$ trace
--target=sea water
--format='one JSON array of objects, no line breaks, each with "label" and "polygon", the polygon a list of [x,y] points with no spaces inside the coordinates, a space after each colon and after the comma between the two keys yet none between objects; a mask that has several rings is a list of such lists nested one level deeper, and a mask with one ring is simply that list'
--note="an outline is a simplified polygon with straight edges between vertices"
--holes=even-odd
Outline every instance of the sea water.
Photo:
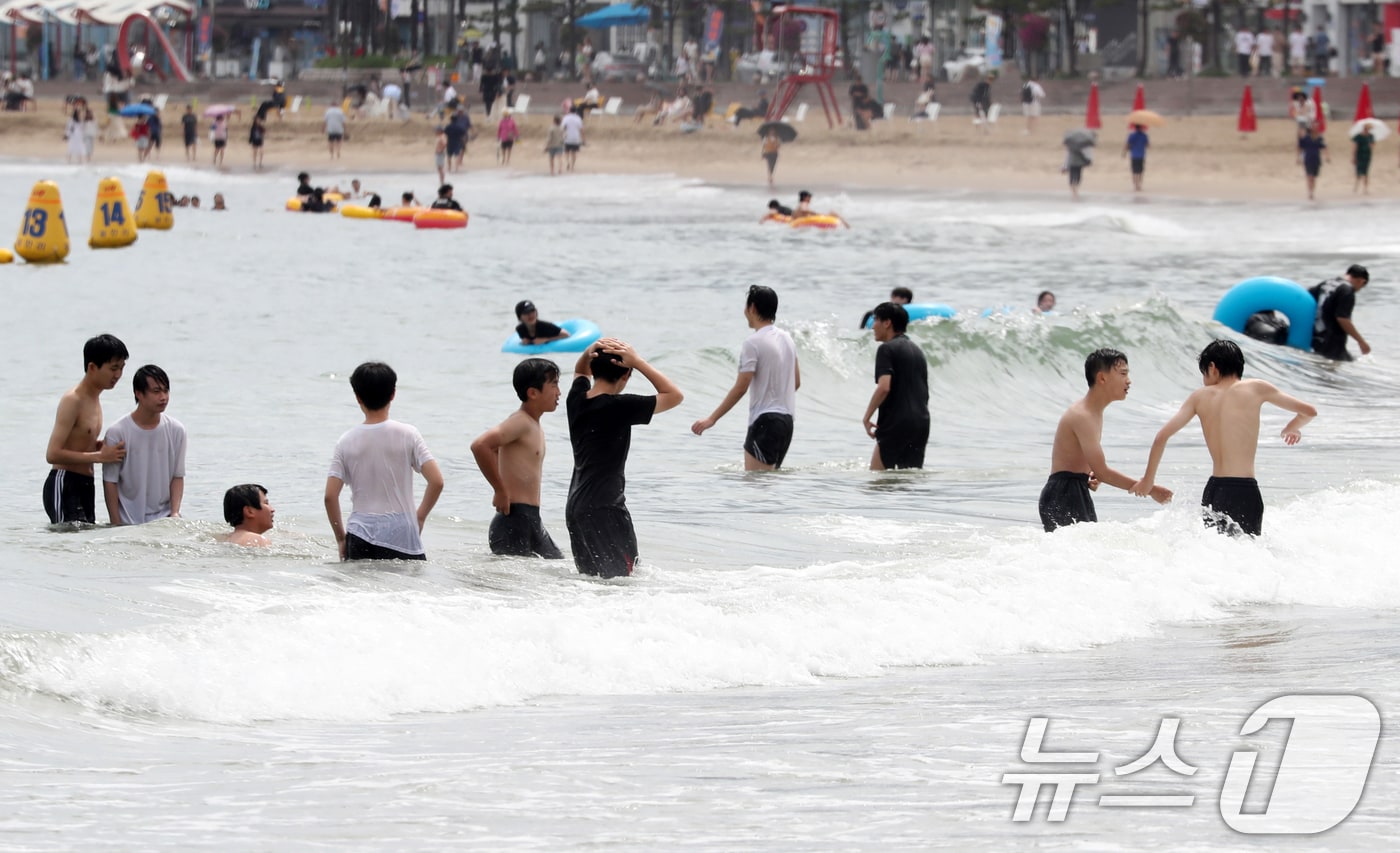
[{"label": "sea water", "polygon": [[[75,250],[63,266],[2,268],[5,418],[0,419],[0,845],[7,849],[1004,849],[1273,849],[1281,837],[1238,834],[1221,819],[1220,791],[1233,750],[1260,748],[1277,772],[1288,724],[1243,737],[1244,719],[1280,694],[1363,694],[1390,724],[1400,704],[1394,517],[1400,508],[1399,373],[1394,202],[1304,206],[1094,198],[818,191],[816,207],[838,209],[853,228],[820,233],[759,224],[768,194],[666,177],[464,175],[454,179],[472,223],[464,233],[282,211],[295,181],[168,168],[175,192],[227,196],[229,212],[178,210],[176,228],[115,252],[85,248],[95,169],[0,163],[0,206],[19,220],[31,181],[51,176],[63,189]],[[1257,468],[1267,508],[1263,538],[1237,541],[1203,530],[1196,505],[1210,462],[1194,424],[1172,440],[1158,480],[1178,494],[1168,508],[1102,487],[1098,524],[1043,534],[1035,511],[1056,419],[1084,391],[1083,356],[1103,345],[1128,353],[1133,387],[1104,417],[1108,463],[1136,477],[1155,432],[1199,381],[1196,353],[1223,330],[1209,316],[1230,284],[1264,273],[1315,283],[1356,261],[1373,271],[1354,318],[1377,352],[1351,365],[1245,340],[1246,370],[1319,407],[1297,447],[1278,440],[1287,414],[1265,409]],[[627,487],[643,560],[633,579],[580,579],[570,563],[492,557],[486,545],[492,494],[471,460],[469,441],[517,407],[504,342],[526,297],[550,320],[584,316],[631,344],[686,392],[686,404],[634,432]],[[59,395],[80,378],[82,341],[105,331],[130,347],[127,378],[102,398],[108,424],[132,408],[129,378],[139,364],[159,363],[172,377],[170,410],[190,433],[183,518],[123,529],[50,530],[40,503],[44,450]],[[424,534],[428,563],[401,565],[338,564],[320,500],[332,446],[361,417],[346,379],[358,362],[387,360],[400,375],[393,416],[419,426],[448,483]],[[961,313],[909,331],[929,357],[933,428],[925,470],[872,474],[861,417],[872,390],[875,343],[855,323],[897,284]],[[774,286],[802,363],[795,441],[782,472],[750,476],[741,466],[745,402],[701,438],[689,432],[733,384],[748,285]],[[1102,784],[1080,788],[1064,821],[1047,821],[1048,790],[1031,821],[1013,821],[1023,743],[1032,717],[1050,719],[1045,752],[1098,752]],[[1397,755],[1386,735],[1356,812],[1309,848],[1372,849],[1396,844]],[[220,545],[222,491],[242,481],[264,484],[278,515],[270,550]],[[571,459],[563,410],[545,416],[543,519],[561,545]],[[1194,776],[1156,767],[1118,780],[1112,770],[1148,752],[1165,716],[1180,720],[1174,748]],[[1100,793],[1193,794],[1190,808],[1100,808]],[[422,175],[359,176],[384,198],[429,187]],[[1057,312],[1041,318],[1027,310],[1043,288],[1058,294]],[[134,200],[143,173],[117,168]],[[557,356],[567,384],[574,355]]]}]

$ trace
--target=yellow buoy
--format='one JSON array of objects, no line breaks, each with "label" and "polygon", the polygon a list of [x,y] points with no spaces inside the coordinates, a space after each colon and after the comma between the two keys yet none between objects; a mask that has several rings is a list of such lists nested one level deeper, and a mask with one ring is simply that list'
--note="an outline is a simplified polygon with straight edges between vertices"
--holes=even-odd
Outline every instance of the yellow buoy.
[{"label": "yellow buoy", "polygon": [[0,248],[0,264],[7,264],[13,262],[14,258],[14,254],[8,249],[4,248]]},{"label": "yellow buoy", "polygon": [[137,238],[137,229],[121,183],[116,177],[101,179],[94,208],[92,228],[89,244],[91,248],[117,248],[131,245]]},{"label": "yellow buoy", "polygon": [[135,221],[136,227],[142,229],[168,230],[173,227],[174,221],[171,197],[166,179],[162,171],[150,171],[147,176],[137,203]]},{"label": "yellow buoy", "polygon": [[31,263],[59,262],[67,257],[69,250],[69,237],[58,187],[52,181],[39,181],[33,187],[18,236],[14,245],[15,253]]}]

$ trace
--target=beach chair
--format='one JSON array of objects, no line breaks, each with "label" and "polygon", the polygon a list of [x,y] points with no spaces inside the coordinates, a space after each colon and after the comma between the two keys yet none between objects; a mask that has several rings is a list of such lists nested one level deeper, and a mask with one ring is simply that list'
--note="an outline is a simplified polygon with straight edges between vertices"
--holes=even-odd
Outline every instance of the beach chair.
[{"label": "beach chair", "polygon": [[512,109],[516,112],[522,114],[527,114],[530,101],[530,95],[526,94],[521,94],[516,97],[515,104]]},{"label": "beach chair", "polygon": [[616,96],[608,98],[604,106],[603,111],[605,115],[615,116],[619,114],[623,98]]},{"label": "beach chair", "polygon": [[886,120],[890,120],[894,115],[897,106],[893,103],[888,102],[883,105],[883,118]]},{"label": "beach chair", "polygon": [[298,112],[304,100],[304,96],[298,95],[299,96],[294,96],[289,107],[289,111],[294,114]]},{"label": "beach chair", "polygon": [[163,111],[169,99],[169,94],[158,94],[153,98],[152,105],[159,113]]},{"label": "beach chair", "polygon": [[924,110],[927,120],[936,121],[941,111],[941,104],[937,102],[930,102]]}]

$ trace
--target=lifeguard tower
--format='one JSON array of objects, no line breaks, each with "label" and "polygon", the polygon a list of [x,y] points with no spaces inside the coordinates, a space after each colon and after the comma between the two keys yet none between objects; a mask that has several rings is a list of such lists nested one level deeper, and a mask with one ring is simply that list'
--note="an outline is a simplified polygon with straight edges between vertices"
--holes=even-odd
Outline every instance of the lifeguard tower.
[{"label": "lifeguard tower", "polygon": [[829,9],[795,6],[775,6],[763,37],[787,71],[770,106],[766,120],[778,120],[784,115],[804,85],[812,85],[816,90],[830,127],[835,127],[843,121],[831,82],[836,69],[836,57],[839,38],[839,12]]}]

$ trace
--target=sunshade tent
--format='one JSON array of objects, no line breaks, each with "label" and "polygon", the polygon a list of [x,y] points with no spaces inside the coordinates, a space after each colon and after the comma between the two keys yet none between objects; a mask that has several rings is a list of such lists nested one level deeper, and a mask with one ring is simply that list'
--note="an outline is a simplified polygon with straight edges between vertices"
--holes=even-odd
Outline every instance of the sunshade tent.
[{"label": "sunshade tent", "polygon": [[634,7],[628,3],[617,3],[579,18],[576,22],[578,26],[593,29],[606,29],[616,26],[638,25],[647,23],[649,19],[649,7]]}]

